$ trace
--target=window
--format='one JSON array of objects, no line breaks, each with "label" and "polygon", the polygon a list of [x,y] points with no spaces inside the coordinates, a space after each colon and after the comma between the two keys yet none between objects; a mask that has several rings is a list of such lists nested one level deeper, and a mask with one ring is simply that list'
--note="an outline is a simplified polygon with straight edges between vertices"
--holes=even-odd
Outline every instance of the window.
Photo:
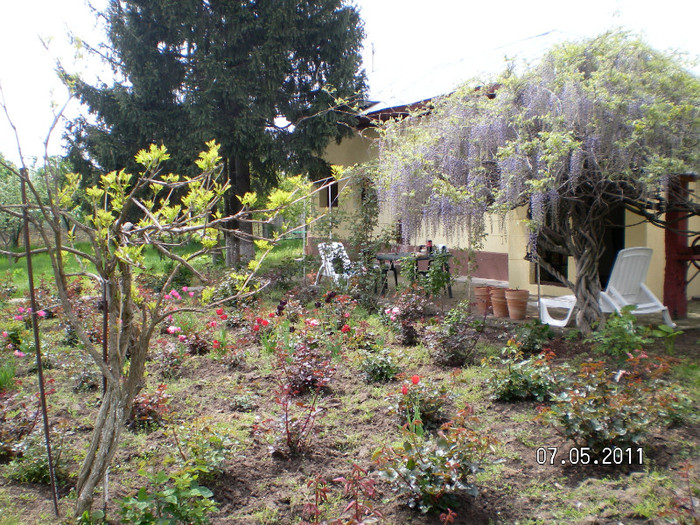
[{"label": "window", "polygon": [[319,192],[319,207],[328,208],[330,202],[330,206],[334,208],[339,205],[338,195],[339,190],[337,181],[333,178],[329,178],[316,183],[320,186],[328,185]]},{"label": "window", "polygon": [[[539,250],[540,257],[562,275],[566,277],[568,274],[568,258],[566,255],[556,252],[543,250]],[[543,284],[564,286],[553,274],[552,274],[542,266],[540,266],[540,283]],[[537,276],[533,271],[534,277],[533,281],[536,282]],[[535,267],[535,273],[537,270]]]},{"label": "window", "polygon": [[[568,255],[557,251],[551,251],[544,248],[538,238],[537,251],[539,256],[542,261],[550,266],[557,272],[566,278],[568,277]],[[546,269],[544,265],[539,265],[539,282],[543,284],[559,286],[565,286],[555,275]],[[530,282],[534,284],[538,282],[538,265],[533,262],[531,266],[530,278]],[[545,218],[545,225],[550,225],[557,220],[553,215],[551,210],[547,210]],[[531,218],[531,210],[528,208],[528,218]],[[528,260],[533,260],[529,256]]]}]

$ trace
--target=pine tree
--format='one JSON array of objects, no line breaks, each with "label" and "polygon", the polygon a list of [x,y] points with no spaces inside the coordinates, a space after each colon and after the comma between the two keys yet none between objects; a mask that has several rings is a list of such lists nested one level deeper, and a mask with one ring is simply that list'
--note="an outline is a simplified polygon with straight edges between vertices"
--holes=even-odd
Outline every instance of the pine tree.
[{"label": "pine tree", "polygon": [[[83,172],[133,168],[132,152],[154,143],[166,145],[173,156],[169,169],[185,173],[192,172],[191,160],[208,139],[221,143],[221,154],[233,190],[226,199],[225,212],[232,215],[240,209],[238,197],[251,189],[251,181],[264,185],[273,181],[278,170],[309,174],[313,178],[330,175],[330,168],[320,155],[330,140],[339,140],[348,134],[355,117],[337,100],[354,100],[364,91],[364,72],[360,71],[363,27],[357,10],[342,0],[256,0],[241,2],[189,0],[112,0],[103,15],[108,22],[109,48],[103,53],[122,81],[111,85],[92,86],[79,80],[71,82],[78,97],[98,119],[94,124],[83,118],[72,123],[69,130],[73,145],[71,156],[75,167]],[[252,244],[227,237],[227,264],[252,255]]]}]

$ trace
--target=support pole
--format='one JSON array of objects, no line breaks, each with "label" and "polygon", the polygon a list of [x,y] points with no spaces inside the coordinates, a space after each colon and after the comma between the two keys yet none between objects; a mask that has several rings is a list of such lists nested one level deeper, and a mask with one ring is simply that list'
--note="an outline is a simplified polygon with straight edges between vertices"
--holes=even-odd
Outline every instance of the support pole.
[{"label": "support pole", "polygon": [[48,417],[40,342],[37,315],[37,308],[33,277],[33,272],[29,231],[28,204],[26,189],[26,181],[29,171],[25,168],[21,168],[20,172],[23,218],[24,240],[26,255],[28,280],[31,310],[31,314],[38,379],[46,450],[52,491],[53,505],[55,516],[59,517],[57,488],[50,441],[50,431]]},{"label": "support pole", "polygon": [[[677,319],[687,318],[687,276],[688,262],[685,257],[688,253],[688,239],[687,235],[688,225],[687,215],[682,209],[678,211],[667,211],[666,216],[666,221],[668,225],[664,233],[665,237],[665,259],[663,302],[668,308],[672,318]],[[680,208],[683,203],[688,197],[688,182],[680,178],[671,180],[668,195],[669,205],[672,209],[675,205]]]},{"label": "support pole", "polygon": [[[106,365],[109,361],[108,344],[108,338],[109,334],[108,330],[109,312],[109,281],[103,279],[102,283],[103,295],[102,299],[103,315],[102,347],[103,353],[103,360]],[[107,514],[107,507],[109,496],[109,466],[105,471],[103,482],[103,519],[106,520]],[[107,389],[107,377],[103,375],[103,400],[106,395]]]}]

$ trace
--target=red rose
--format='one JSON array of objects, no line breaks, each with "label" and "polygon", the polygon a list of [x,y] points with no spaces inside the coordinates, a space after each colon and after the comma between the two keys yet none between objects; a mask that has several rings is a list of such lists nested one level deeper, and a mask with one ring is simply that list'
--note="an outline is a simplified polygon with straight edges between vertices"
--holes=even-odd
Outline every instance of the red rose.
[{"label": "red rose", "polygon": [[220,342],[218,340],[214,340],[213,343],[213,345],[214,349],[218,349],[220,346]]},{"label": "red rose", "polygon": [[258,324],[262,323],[263,319],[261,317],[257,317],[255,320]]},{"label": "red rose", "polygon": [[260,330],[260,326],[259,324],[255,324],[253,327],[253,331],[258,331]]},{"label": "red rose", "polygon": [[269,324],[269,322],[267,320],[263,319],[261,323],[262,326],[268,326]]},{"label": "red rose", "polygon": [[218,308],[220,309],[216,309],[216,314],[220,316],[222,315],[224,311],[223,308]]},{"label": "red rose", "polygon": [[345,323],[341,329],[341,332],[346,333],[350,331],[351,329],[349,325],[346,324]]},{"label": "red rose", "polygon": [[411,379],[412,383],[415,385],[417,385],[418,384],[420,380],[420,376],[416,375],[413,375]]},{"label": "red rose", "polygon": [[408,394],[408,390],[407,385],[404,384],[401,391],[403,395],[407,395]]}]

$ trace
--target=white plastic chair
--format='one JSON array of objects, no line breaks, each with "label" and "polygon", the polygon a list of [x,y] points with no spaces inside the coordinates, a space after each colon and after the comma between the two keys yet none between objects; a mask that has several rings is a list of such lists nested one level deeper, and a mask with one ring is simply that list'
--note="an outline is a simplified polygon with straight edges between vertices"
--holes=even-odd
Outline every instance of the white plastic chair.
[{"label": "white plastic chair", "polygon": [[[563,327],[567,326],[574,311],[576,306],[576,298],[573,294],[554,298],[540,298],[539,303],[539,312],[541,322],[552,326]],[[549,311],[549,308],[557,308],[566,310],[565,316],[562,319],[553,317]]]},{"label": "white plastic chair", "polygon": [[[630,313],[638,315],[661,312],[665,323],[672,328],[676,326],[671,319],[669,311],[644,283],[648,270],[653,250],[645,247],[634,247],[622,250],[618,253],[609,280],[606,290],[601,292],[599,300],[601,309],[603,313],[621,312],[622,308],[631,305],[636,306]],[[576,297],[571,295],[554,298],[540,298],[540,320],[544,323],[554,326],[563,327],[567,325],[576,306]],[[562,308],[567,310],[564,319],[558,319],[551,316],[548,308]]]},{"label": "white plastic chair", "polygon": [[669,311],[644,283],[646,278],[653,250],[645,247],[635,247],[622,250],[617,255],[606,290],[600,293],[600,303],[601,311],[609,313],[614,311],[620,313],[625,306],[634,305],[635,307],[630,313],[638,315],[661,312],[663,316],[665,324],[671,327],[677,326],[671,319]]},{"label": "white plastic chair", "polygon": [[[317,286],[322,276],[331,277],[336,284],[342,279],[349,279],[352,265],[343,244],[339,242],[330,242],[328,243],[320,243],[318,247],[321,260],[321,264],[315,280]],[[342,272],[337,271],[342,269]]]}]

